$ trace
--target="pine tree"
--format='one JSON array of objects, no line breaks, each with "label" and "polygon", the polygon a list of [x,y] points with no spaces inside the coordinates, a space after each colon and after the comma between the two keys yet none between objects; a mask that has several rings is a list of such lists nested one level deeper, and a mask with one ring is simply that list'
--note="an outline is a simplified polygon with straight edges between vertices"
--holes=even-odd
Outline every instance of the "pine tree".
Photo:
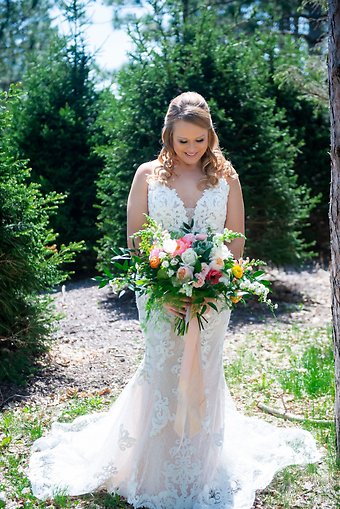
[{"label": "pine tree", "polygon": [[53,228],[60,233],[60,241],[64,243],[85,240],[86,250],[77,257],[76,266],[78,271],[91,269],[95,262],[94,244],[98,238],[98,231],[96,227],[97,211],[95,207],[96,195],[95,182],[102,164],[99,158],[94,152],[94,146],[99,133],[95,126],[95,121],[98,114],[98,93],[95,88],[95,84],[90,75],[92,57],[87,54],[81,34],[81,23],[82,11],[78,9],[79,2],[73,1],[69,7],[68,18],[76,26],[70,38],[55,38],[48,51],[38,54],[23,79],[23,85],[26,93],[25,100],[21,102],[16,113],[14,129],[16,138],[22,157],[29,159],[32,168],[31,177],[33,181],[40,183],[44,192],[56,191],[67,196],[58,213],[52,220]]},{"label": "pine tree", "polygon": [[33,65],[24,81],[26,97],[20,104],[16,113],[15,128],[16,137],[22,156],[29,159],[32,169],[31,176],[32,180],[41,184],[44,192],[56,191],[67,195],[52,223],[54,228],[60,233],[60,242],[66,242],[85,240],[87,249],[77,263],[79,267],[93,264],[93,245],[98,237],[96,226],[95,193],[95,182],[101,162],[92,152],[93,137],[95,136],[94,122],[97,115],[96,104],[97,98],[92,84],[88,78],[89,70],[86,55],[78,51],[75,62],[67,49],[57,41],[50,49],[50,53]]}]

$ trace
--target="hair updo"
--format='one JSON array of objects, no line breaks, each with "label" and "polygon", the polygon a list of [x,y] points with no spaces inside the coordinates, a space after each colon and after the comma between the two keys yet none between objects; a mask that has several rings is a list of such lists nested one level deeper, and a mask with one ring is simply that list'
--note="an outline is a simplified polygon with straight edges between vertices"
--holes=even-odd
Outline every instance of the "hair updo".
[{"label": "hair updo", "polygon": [[199,94],[195,92],[189,91],[181,94],[174,98],[170,103],[166,114],[162,131],[162,148],[157,158],[160,164],[155,167],[154,172],[148,177],[165,183],[171,178],[174,173],[174,168],[177,157],[173,147],[173,131],[175,123],[180,120],[189,122],[208,130],[208,146],[206,151],[202,157],[202,170],[204,175],[201,181],[202,187],[207,187],[216,186],[220,177],[237,177],[237,173],[231,163],[223,155],[219,145],[219,141],[213,125],[209,107],[205,99]]}]

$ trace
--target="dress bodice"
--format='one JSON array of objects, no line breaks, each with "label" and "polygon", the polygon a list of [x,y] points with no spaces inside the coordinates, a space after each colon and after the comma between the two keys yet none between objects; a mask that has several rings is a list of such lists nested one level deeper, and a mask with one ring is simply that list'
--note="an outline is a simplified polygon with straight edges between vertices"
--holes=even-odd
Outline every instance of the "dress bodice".
[{"label": "dress bodice", "polygon": [[151,217],[161,224],[163,228],[174,231],[179,230],[183,224],[183,222],[190,223],[191,219],[194,219],[193,231],[206,232],[208,227],[217,232],[222,232],[225,224],[229,186],[224,178],[220,178],[218,183],[215,187],[206,188],[194,208],[186,208],[176,190],[159,181],[151,181],[148,185],[148,212]]}]

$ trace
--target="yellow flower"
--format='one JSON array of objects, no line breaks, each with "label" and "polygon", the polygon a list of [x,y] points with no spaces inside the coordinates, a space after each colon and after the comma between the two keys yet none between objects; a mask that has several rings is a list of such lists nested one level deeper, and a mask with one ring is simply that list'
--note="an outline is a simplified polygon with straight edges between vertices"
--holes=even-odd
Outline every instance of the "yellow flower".
[{"label": "yellow flower", "polygon": [[235,264],[232,268],[232,272],[235,277],[237,278],[241,278],[243,274],[243,269],[241,265]]},{"label": "yellow flower", "polygon": [[232,302],[232,303],[236,304],[237,303],[241,300],[242,297],[240,296],[232,296],[230,297]]}]

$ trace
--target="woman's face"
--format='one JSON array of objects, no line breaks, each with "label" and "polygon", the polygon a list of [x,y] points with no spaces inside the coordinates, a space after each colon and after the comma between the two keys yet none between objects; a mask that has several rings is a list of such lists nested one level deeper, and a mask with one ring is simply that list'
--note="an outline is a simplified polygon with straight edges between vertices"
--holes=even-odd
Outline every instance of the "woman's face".
[{"label": "woman's face", "polygon": [[181,120],[179,120],[174,124],[173,133],[173,148],[179,159],[183,163],[187,165],[196,165],[208,148],[208,130],[193,123]]}]

